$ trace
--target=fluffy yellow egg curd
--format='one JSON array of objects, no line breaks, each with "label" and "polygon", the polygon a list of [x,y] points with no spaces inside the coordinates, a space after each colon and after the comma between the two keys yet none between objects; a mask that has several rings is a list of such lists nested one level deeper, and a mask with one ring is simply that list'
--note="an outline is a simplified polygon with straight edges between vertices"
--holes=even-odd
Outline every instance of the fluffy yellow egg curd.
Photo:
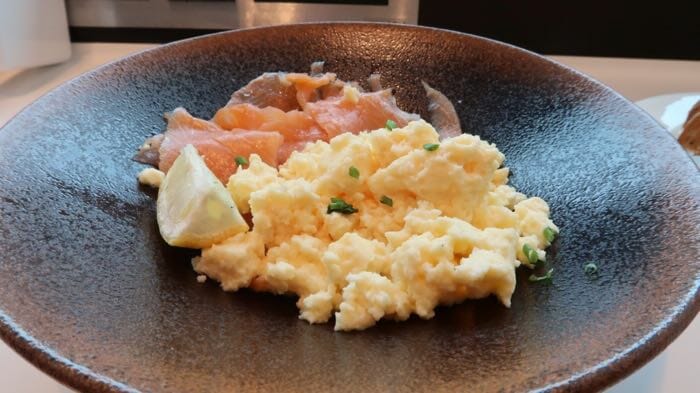
[{"label": "fluffy yellow egg curd", "polygon": [[381,319],[405,320],[413,313],[425,319],[433,317],[435,307],[495,295],[507,308],[516,285],[515,269],[522,263],[532,265],[545,258],[545,249],[559,230],[549,218],[549,206],[537,196],[529,198],[507,185],[508,169],[503,167],[504,155],[493,145],[467,134],[440,141],[434,128],[423,120],[411,122],[403,128],[377,130],[356,135],[348,133],[337,136],[328,143],[319,141],[292,155],[279,169],[269,166],[254,154],[230,177],[226,188],[239,212],[252,214],[252,228],[242,225],[236,214],[226,213],[237,221],[217,234],[236,228],[237,233],[221,241],[217,237],[192,263],[196,271],[218,281],[226,292],[249,286],[253,290],[298,296],[300,318],[312,323],[324,323],[334,318],[335,330],[366,329]]}]

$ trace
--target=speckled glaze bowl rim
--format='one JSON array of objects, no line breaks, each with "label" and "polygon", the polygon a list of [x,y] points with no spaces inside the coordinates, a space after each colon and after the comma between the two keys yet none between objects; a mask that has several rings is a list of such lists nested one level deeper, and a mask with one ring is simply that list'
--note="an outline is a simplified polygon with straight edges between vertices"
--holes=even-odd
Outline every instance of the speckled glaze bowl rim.
[{"label": "speckled glaze bowl rim", "polygon": [[[602,390],[634,372],[655,357],[671,343],[690,323],[700,311],[700,280],[696,280],[693,287],[663,322],[658,324],[656,328],[615,357],[608,359],[589,369],[543,388],[542,391],[589,391]],[[447,33],[459,37],[466,37],[495,44],[501,47],[515,50],[523,55],[558,66],[577,76],[595,84],[599,88],[620,98],[629,104],[628,109],[658,125],[658,130],[672,138],[654,118],[606,85],[581,72],[541,55],[513,45],[484,37],[454,31],[423,26],[416,26],[391,23],[367,22],[350,22],[303,23],[290,25],[255,27],[214,33],[177,41],[140,51],[90,70],[63,83],[35,100],[16,115],[33,109],[46,97],[69,85],[78,84],[86,77],[97,75],[108,69],[125,64],[147,53],[166,52],[172,48],[194,42],[208,40],[245,31],[270,31],[295,27],[331,26],[340,27],[366,27],[414,30],[438,33]],[[27,333],[0,308],[0,337],[19,354],[41,370],[67,386],[83,391],[110,392],[138,391],[134,388],[99,374],[62,356]],[[679,162],[678,165],[694,165],[691,159],[687,156],[687,162]],[[10,124],[14,117],[5,124]]]}]

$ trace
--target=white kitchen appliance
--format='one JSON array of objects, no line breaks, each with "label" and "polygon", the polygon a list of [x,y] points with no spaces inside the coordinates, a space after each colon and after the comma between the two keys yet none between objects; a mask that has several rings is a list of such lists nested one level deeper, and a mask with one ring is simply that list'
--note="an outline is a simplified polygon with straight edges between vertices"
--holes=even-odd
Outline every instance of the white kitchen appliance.
[{"label": "white kitchen appliance", "polygon": [[71,50],[65,4],[63,0],[0,0],[0,70],[8,70],[45,65],[62,62],[70,58]]}]

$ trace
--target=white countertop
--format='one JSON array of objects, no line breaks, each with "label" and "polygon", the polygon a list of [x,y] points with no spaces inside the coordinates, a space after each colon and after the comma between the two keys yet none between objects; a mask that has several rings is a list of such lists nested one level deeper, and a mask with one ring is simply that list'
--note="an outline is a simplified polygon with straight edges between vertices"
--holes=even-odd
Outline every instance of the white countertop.
[{"label": "white countertop", "polygon": [[[632,101],[663,94],[686,92],[700,92],[700,61],[647,60],[558,56],[550,57],[589,75],[613,88]],[[74,44],[72,58],[65,63],[26,70],[0,72],[0,127],[26,105],[63,82],[100,65],[129,54],[153,47],[148,44],[112,44],[91,43],[87,44]],[[700,352],[700,319],[696,318],[686,331],[660,355],[631,376],[609,389],[609,393],[679,392],[692,392],[698,389],[694,380],[697,373],[697,357]],[[2,386],[0,390],[18,393],[29,392],[42,392],[63,393],[71,391],[39,371],[0,341],[0,379]]]}]

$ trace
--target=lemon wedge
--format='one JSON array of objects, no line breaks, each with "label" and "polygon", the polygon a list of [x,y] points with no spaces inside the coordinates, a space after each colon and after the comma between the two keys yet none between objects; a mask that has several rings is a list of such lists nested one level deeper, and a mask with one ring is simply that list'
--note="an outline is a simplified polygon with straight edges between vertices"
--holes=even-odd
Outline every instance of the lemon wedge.
[{"label": "lemon wedge", "polygon": [[206,165],[194,146],[188,144],[183,149],[163,180],[159,190],[157,201],[157,221],[161,235],[168,245],[192,248],[205,248],[249,229],[247,224],[240,214],[228,191]]}]

